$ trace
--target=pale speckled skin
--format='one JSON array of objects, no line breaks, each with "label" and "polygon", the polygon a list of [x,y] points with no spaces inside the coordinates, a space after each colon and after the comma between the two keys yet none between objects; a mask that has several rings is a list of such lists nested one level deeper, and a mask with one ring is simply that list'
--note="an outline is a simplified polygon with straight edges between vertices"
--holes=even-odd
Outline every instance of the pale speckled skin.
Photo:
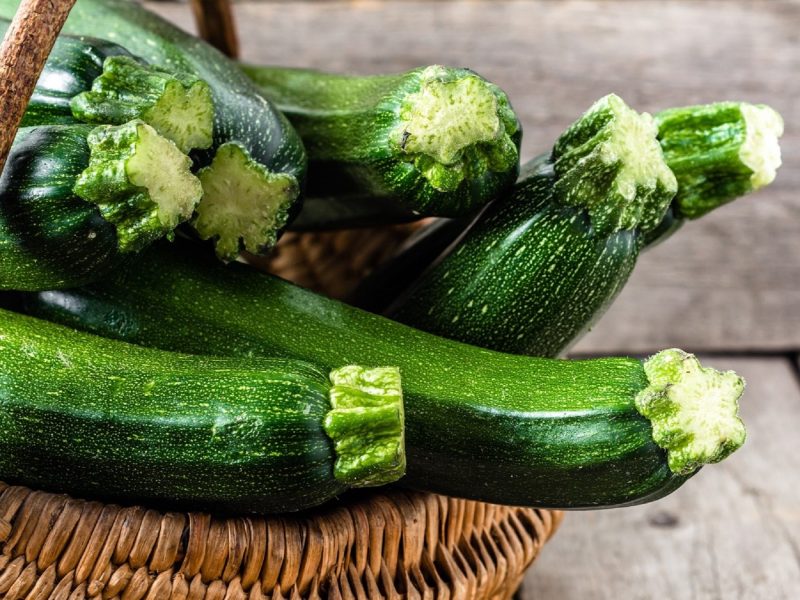
[{"label": "pale speckled skin", "polygon": [[402,378],[406,415],[407,476],[402,480],[406,485],[451,495],[509,504],[573,508],[603,507],[641,503],[666,495],[686,481],[669,470],[664,452],[652,441],[650,423],[637,412],[633,399],[648,383],[640,360],[620,358],[579,361],[563,361],[502,354],[440,338],[322,297],[242,265],[221,266],[198,255],[198,248],[177,242],[148,249],[134,265],[105,282],[80,290],[44,293],[29,299],[28,310],[41,316],[112,337],[167,349],[241,356],[258,355],[291,357],[308,361],[327,369],[349,364],[399,366]]},{"label": "pale speckled skin", "polygon": [[536,172],[519,182],[510,196],[490,205],[473,224],[455,248],[420,278],[414,287],[387,311],[392,318],[429,332],[467,343],[506,352],[539,356],[557,356],[593,325],[621,290],[634,266],[640,249],[640,234],[636,229],[603,234],[592,231],[587,213],[579,208],[562,206],[552,200],[551,193],[554,178],[549,161],[540,159]]},{"label": "pale speckled skin", "polygon": [[[522,129],[503,91],[489,83],[485,83],[495,96],[510,145],[505,151],[516,150],[507,167],[496,171],[488,167],[488,155],[501,152],[499,142],[480,144],[464,152],[463,164],[468,174],[454,190],[438,189],[424,176],[417,156],[406,152],[394,138],[399,125],[404,102],[419,91],[425,68],[416,69],[403,74],[362,77],[330,74],[310,70],[242,65],[244,70],[267,96],[287,115],[305,143],[310,158],[309,196],[358,196],[394,200],[407,211],[423,215],[456,216],[473,213],[492,198],[512,185],[518,173],[518,154]],[[442,68],[449,78],[475,77],[474,73],[465,69]],[[312,228],[307,215],[305,228]]]},{"label": "pale speckled skin", "polygon": [[317,505],[343,492],[348,486],[333,477],[334,448],[322,425],[330,409],[329,392],[331,385],[324,371],[297,361],[274,359],[231,359],[169,353],[108,340],[5,311],[0,311],[0,476],[5,480],[79,495],[174,505],[182,508],[256,513],[294,511]]}]

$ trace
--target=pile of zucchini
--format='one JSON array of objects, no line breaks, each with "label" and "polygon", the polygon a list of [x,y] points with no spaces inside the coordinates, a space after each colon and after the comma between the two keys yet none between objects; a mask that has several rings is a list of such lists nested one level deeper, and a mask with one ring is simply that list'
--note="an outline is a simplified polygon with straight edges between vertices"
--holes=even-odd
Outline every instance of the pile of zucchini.
[{"label": "pile of zucchini", "polygon": [[[675,348],[645,358],[557,359],[599,317],[623,287],[641,252],[669,237],[680,225],[771,182],[780,163],[781,116],[767,106],[726,102],[639,114],[615,94],[601,98],[556,139],[551,149],[520,168],[521,125],[504,91],[470,70],[433,65],[396,75],[359,77],[276,67],[240,65],[128,0],[78,0],[40,78],[0,180],[0,289],[7,290],[0,313],[0,479],[75,494],[184,509],[257,514],[302,510],[333,500],[351,488],[392,484],[497,503],[568,509],[626,506],[655,500],[675,490],[706,464],[721,461],[742,445],[746,434],[737,406],[745,384],[739,375],[702,366],[694,356]],[[270,250],[285,229],[318,230],[407,222],[425,216],[442,217],[362,283],[348,304],[325,298],[234,260]],[[0,18],[12,17],[18,0],[0,0]]]}]

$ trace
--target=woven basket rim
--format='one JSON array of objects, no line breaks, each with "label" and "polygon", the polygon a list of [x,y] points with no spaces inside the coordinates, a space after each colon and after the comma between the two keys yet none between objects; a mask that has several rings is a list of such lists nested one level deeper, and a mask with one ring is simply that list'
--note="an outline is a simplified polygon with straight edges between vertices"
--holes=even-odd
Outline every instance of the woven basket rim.
[{"label": "woven basket rim", "polygon": [[0,597],[41,597],[168,598],[193,589],[193,597],[309,598],[326,597],[424,597],[445,592],[466,598],[508,598],[518,586],[524,573],[561,522],[561,512],[489,504],[400,489],[384,490],[323,508],[311,514],[264,517],[218,517],[198,512],[161,512],[139,506],[124,507],[33,490],[0,482]]}]

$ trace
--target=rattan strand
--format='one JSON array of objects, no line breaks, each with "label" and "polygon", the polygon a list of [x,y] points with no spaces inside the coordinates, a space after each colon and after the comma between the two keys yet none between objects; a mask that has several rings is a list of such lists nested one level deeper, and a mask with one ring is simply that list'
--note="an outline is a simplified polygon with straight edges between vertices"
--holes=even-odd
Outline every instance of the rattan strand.
[{"label": "rattan strand", "polygon": [[525,570],[560,523],[561,513],[493,505],[404,490],[391,490],[327,507],[305,516],[216,518],[203,513],[163,513],[138,507],[107,505],[0,483],[0,596],[5,600],[154,599],[231,600],[326,598],[346,600],[392,598],[506,599],[517,589]]},{"label": "rattan strand", "polygon": [[304,233],[289,232],[283,235],[279,243],[271,255],[267,257],[248,256],[248,262],[261,269],[269,271],[297,284],[323,293],[333,298],[341,299],[346,297],[371,270],[394,254],[410,235],[427,221],[419,221],[411,223],[377,228],[351,229],[326,232]]}]

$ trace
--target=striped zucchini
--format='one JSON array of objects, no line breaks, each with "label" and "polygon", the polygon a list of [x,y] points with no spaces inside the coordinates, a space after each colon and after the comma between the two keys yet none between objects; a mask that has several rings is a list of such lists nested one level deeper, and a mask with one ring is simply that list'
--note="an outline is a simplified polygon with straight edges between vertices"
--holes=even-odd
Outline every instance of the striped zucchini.
[{"label": "striped zucchini", "polygon": [[348,366],[329,372],[295,360],[204,357],[147,349],[83,333],[7,311],[0,312],[0,475],[4,480],[76,494],[120,500],[165,503],[181,509],[208,509],[249,513],[296,511],[321,504],[351,487],[380,485],[401,477],[404,468],[402,399],[397,369]]},{"label": "striped zucchini", "polygon": [[202,194],[200,183],[190,170],[191,162],[176,146],[142,121],[132,121],[119,126],[59,125],[22,128],[18,131],[0,179],[0,289],[31,290],[76,286],[100,278],[155,240],[168,235],[181,223],[190,217]]},{"label": "striped zucchini", "polygon": [[[601,100],[557,141],[551,156],[537,158],[523,168],[523,174],[512,193],[489,206],[454,245],[385,313],[406,324],[457,340],[507,352],[554,357],[567,349],[600,317],[626,283],[642,248],[664,239],[686,219],[697,218],[729,200],[771,181],[780,159],[777,147],[780,118],[772,109],[740,104],[736,110],[728,103],[664,111],[654,121],[647,115],[637,115],[614,96]],[[392,271],[375,276],[395,281],[410,278],[402,270],[397,279]]]},{"label": "striped zucchini", "polygon": [[[335,198],[343,205],[355,199],[355,211],[370,211],[370,200],[380,203],[395,202],[408,214],[454,216],[469,214],[512,185],[518,172],[521,126],[504,92],[472,71],[435,65],[400,74],[365,77],[337,75],[302,69],[242,65],[243,70],[288,117],[303,140],[310,158],[309,197]],[[304,217],[304,229],[314,228],[314,221],[330,228],[329,214],[309,210]],[[374,218],[381,214],[372,209]]]},{"label": "striped zucchini", "polygon": [[647,361],[623,358],[566,361],[498,353],[433,336],[312,293],[238,263],[226,267],[198,257],[197,248],[178,243],[151,248],[125,272],[85,289],[47,292],[28,297],[27,310],[45,318],[111,337],[165,349],[236,356],[280,356],[306,360],[326,370],[342,364],[396,365],[402,374],[406,416],[407,487],[499,503],[565,508],[607,507],[643,503],[663,496],[680,486],[702,463],[721,459],[742,443],[745,432],[735,412],[743,383],[734,373],[721,373],[700,367],[695,358],[675,350],[661,352]]}]

